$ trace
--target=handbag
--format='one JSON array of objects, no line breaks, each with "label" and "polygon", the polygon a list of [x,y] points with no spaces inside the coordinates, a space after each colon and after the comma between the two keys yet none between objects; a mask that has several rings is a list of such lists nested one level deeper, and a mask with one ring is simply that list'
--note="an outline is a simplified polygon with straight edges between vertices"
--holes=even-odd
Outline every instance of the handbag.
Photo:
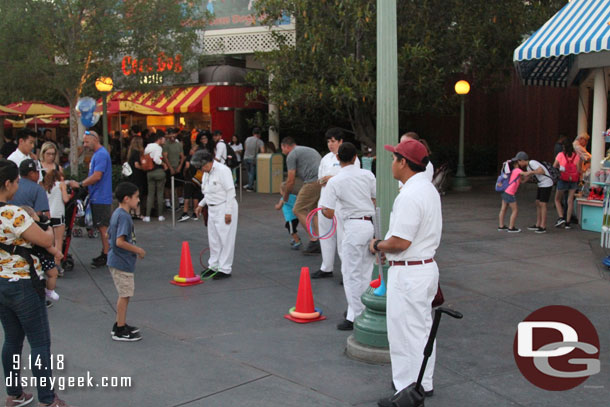
[{"label": "handbag", "polygon": [[445,302],[443,293],[440,286],[440,281],[438,284],[437,292],[432,302],[432,308],[440,306]]},{"label": "handbag", "polygon": [[145,171],[151,171],[154,167],[154,163],[152,158],[150,154],[143,154],[140,160],[140,165],[142,170]]},{"label": "handbag", "polygon": [[133,173],[133,171],[129,163],[130,162],[124,162],[122,166],[122,170],[121,172],[124,177],[130,177]]}]

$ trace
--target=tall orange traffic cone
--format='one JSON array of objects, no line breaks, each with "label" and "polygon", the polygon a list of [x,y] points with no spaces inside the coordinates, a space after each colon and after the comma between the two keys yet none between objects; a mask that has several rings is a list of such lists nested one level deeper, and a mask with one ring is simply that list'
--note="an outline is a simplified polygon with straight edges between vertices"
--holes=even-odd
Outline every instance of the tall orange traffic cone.
[{"label": "tall orange traffic cone", "polygon": [[285,318],[298,323],[307,323],[324,320],[326,317],[322,315],[322,311],[314,307],[314,302],[310,279],[309,271],[309,267],[302,267],[296,303],[295,307],[290,308],[289,313],[284,316]]},{"label": "tall orange traffic cone", "polygon": [[194,274],[189,245],[187,241],[182,242],[182,247],[181,260],[180,265],[179,274],[174,276],[173,280],[170,281],[171,284],[182,286],[187,286],[201,284],[203,283],[200,276]]}]

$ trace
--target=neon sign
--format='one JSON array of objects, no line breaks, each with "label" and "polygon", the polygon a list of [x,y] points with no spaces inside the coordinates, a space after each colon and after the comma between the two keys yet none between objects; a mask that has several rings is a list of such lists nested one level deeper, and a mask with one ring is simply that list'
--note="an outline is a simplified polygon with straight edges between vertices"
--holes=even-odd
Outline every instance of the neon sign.
[{"label": "neon sign", "polygon": [[134,75],[139,73],[143,73],[147,75],[163,73],[164,72],[170,72],[179,73],[183,71],[182,60],[182,56],[179,54],[172,58],[165,55],[166,54],[162,52],[158,54],[157,59],[149,58],[145,58],[137,59],[130,56],[125,56],[122,60],[121,66],[123,75],[126,76]]}]

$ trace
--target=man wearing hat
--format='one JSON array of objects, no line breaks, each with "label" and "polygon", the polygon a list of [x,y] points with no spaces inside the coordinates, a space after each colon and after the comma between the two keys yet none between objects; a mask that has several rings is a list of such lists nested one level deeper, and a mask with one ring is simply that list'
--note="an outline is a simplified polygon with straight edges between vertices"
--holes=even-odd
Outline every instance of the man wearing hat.
[{"label": "man wearing hat", "polygon": [[238,217],[238,205],[236,199],[236,194],[231,169],[215,160],[211,153],[206,150],[198,150],[191,159],[191,165],[202,170],[203,174],[201,185],[203,198],[195,210],[197,216],[202,215],[203,206],[208,205],[208,241],[210,250],[209,267],[206,271],[216,280],[231,277]]},{"label": "man wearing hat", "polygon": [[9,203],[18,206],[27,206],[31,207],[39,214],[49,215],[49,207],[47,195],[43,187],[38,184],[39,173],[36,163],[33,159],[25,159],[20,163],[19,168],[20,177],[18,189],[13,198]]},{"label": "man wearing hat", "polygon": [[[369,246],[371,253],[384,252],[390,265],[387,284],[387,327],[392,369],[393,383],[398,392],[417,381],[419,370],[423,360],[423,353],[432,325],[432,302],[438,290],[439,271],[434,256],[440,243],[442,228],[442,215],[440,197],[433,184],[426,178],[425,170],[429,160],[427,150],[423,144],[413,139],[408,139],[395,146],[386,145],[385,149],[393,153],[392,172],[395,179],[401,181],[404,185],[394,202],[390,218],[389,229],[384,240],[371,240]],[[435,348],[426,367],[422,383],[425,394],[429,397],[433,392],[433,375],[435,363]],[[379,400],[378,405],[382,407],[393,405],[390,397]]]}]

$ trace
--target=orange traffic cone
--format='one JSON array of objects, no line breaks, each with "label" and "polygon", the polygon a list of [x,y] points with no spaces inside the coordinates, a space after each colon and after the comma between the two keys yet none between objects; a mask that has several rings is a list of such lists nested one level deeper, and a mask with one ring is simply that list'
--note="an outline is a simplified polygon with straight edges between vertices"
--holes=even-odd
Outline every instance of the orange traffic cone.
[{"label": "orange traffic cone", "polygon": [[173,285],[186,286],[201,284],[203,283],[200,276],[194,274],[189,245],[187,241],[182,242],[182,247],[181,260],[180,265],[179,274],[174,276],[173,280],[170,281]]},{"label": "orange traffic cone", "polygon": [[291,308],[290,309],[288,314],[284,315],[285,318],[298,323],[307,323],[324,320],[326,317],[322,315],[322,311],[314,307],[314,302],[310,279],[309,271],[309,267],[302,267],[301,272],[298,292],[297,297],[296,306]]}]

